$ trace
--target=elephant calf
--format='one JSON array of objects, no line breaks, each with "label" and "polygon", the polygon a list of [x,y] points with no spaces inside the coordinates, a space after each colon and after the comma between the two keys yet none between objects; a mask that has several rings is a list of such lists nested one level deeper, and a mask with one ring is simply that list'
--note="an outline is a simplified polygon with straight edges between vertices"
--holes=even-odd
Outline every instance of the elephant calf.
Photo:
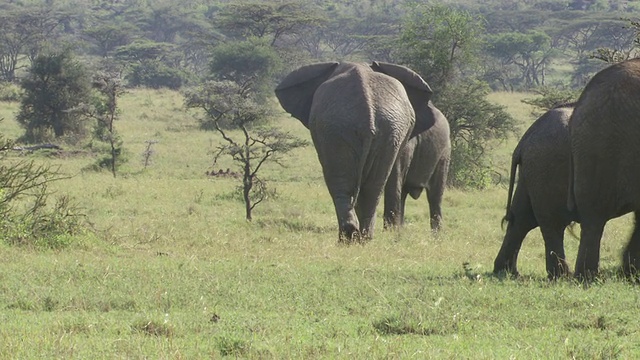
[{"label": "elephant calf", "polygon": [[[517,275],[517,257],[523,241],[529,231],[539,226],[544,239],[545,247],[546,269],[549,277],[553,278],[568,274],[570,269],[566,261],[563,243],[565,228],[573,221],[577,220],[577,216],[568,210],[567,202],[569,187],[571,149],[569,137],[569,120],[573,110],[573,104],[559,106],[550,110],[535,121],[525,133],[514,150],[512,158],[509,189],[505,220],[508,224],[503,243],[494,263],[494,273],[507,272]],[[520,167],[518,181],[515,193],[513,193],[516,171]]]},{"label": "elephant calf", "polygon": [[434,123],[432,127],[409,140],[405,146],[399,153],[385,188],[384,215],[384,227],[400,226],[403,224],[406,199],[408,195],[417,200],[425,188],[430,212],[430,223],[432,231],[438,231],[441,225],[442,219],[441,205],[448,172],[451,154],[450,128],[447,119],[430,101],[428,105],[433,115]]}]

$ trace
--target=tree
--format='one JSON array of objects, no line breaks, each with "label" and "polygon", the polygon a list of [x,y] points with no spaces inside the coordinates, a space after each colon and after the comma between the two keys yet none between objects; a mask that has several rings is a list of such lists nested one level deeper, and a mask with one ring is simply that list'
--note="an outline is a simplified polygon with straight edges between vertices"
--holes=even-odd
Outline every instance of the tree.
[{"label": "tree", "polygon": [[168,43],[162,43],[146,40],[138,40],[127,45],[116,48],[115,53],[115,59],[128,65],[130,69],[127,78],[130,86],[145,86],[155,88],[166,87],[172,89],[177,89],[181,87],[185,81],[186,74],[179,69],[180,59],[180,55],[175,51],[178,46]]},{"label": "tree", "polygon": [[518,79],[502,79],[513,86],[519,84],[526,89],[536,86],[544,85],[545,79],[545,68],[550,62],[555,53],[551,45],[551,39],[546,33],[539,31],[531,31],[527,33],[512,32],[497,34],[489,37],[488,52],[500,61],[500,66],[505,67],[514,66],[520,69]]},{"label": "tree", "polygon": [[248,1],[239,3],[232,3],[225,5],[216,18],[218,27],[226,34],[237,39],[255,37],[267,39],[271,46],[275,46],[278,41],[285,36],[294,37],[301,35],[307,30],[319,25],[322,20],[310,7],[298,2],[254,1]]},{"label": "tree", "polygon": [[[230,81],[210,81],[193,91],[188,92],[185,96],[186,108],[203,110],[207,120],[224,141],[218,148],[214,156],[214,165],[221,156],[229,156],[239,166],[242,179],[241,193],[245,208],[246,220],[252,221],[252,211],[256,206],[267,198],[269,194],[266,182],[258,177],[258,173],[267,162],[275,163],[281,165],[283,156],[296,148],[306,146],[307,142],[299,139],[288,133],[264,125],[264,119],[270,116],[269,108],[263,104],[255,102],[253,98],[245,94],[242,86]],[[231,125],[232,131],[221,125],[223,122]]]},{"label": "tree", "polygon": [[478,53],[482,45],[482,21],[470,13],[442,5],[414,5],[405,17],[398,44],[398,53],[401,61],[408,64],[422,75],[436,89],[443,89],[458,78],[462,72],[472,69],[478,63]]},{"label": "tree", "polygon": [[115,179],[117,168],[123,160],[122,140],[115,128],[115,122],[119,116],[118,105],[118,98],[125,93],[118,73],[99,72],[93,77],[92,86],[98,92],[89,104],[81,105],[77,110],[83,115],[96,121],[94,134],[95,138],[108,144],[109,148],[109,156],[105,159],[101,159],[98,165],[101,167],[108,167]]},{"label": "tree", "polygon": [[449,184],[459,187],[483,188],[489,185],[495,173],[491,168],[487,154],[492,145],[494,140],[502,140],[515,131],[515,121],[506,111],[504,107],[489,102],[486,98],[490,90],[487,84],[481,81],[469,79],[454,84],[446,88],[444,92],[438,96],[438,106],[446,116],[450,124],[452,144],[452,155]]},{"label": "tree", "polygon": [[35,142],[50,139],[52,134],[56,139],[71,135],[85,136],[85,126],[82,116],[70,110],[86,102],[90,93],[89,78],[83,66],[77,61],[69,51],[64,51],[59,53],[38,56],[34,61],[28,75],[21,83],[24,92],[17,120],[25,130],[24,140],[28,142]]},{"label": "tree", "polygon": [[534,98],[527,98],[522,100],[523,103],[534,106],[534,110],[532,110],[532,115],[535,119],[539,117],[549,110],[562,105],[576,102],[580,95],[581,90],[573,89],[563,89],[555,87],[541,87],[533,90],[538,96]]},{"label": "tree", "polygon": [[478,72],[480,59],[480,49],[483,42],[483,34],[482,19],[476,17],[467,12],[439,5],[415,5],[404,20],[404,27],[395,45],[402,62],[419,73],[428,80],[434,92],[433,103],[444,113],[450,124],[452,144],[452,160],[450,170],[449,183],[458,186],[485,187],[492,176],[486,154],[494,139],[504,139],[507,133],[514,129],[514,119],[506,113],[503,107],[492,104],[486,99],[489,89],[488,84],[476,79],[483,75]]},{"label": "tree", "polygon": [[134,26],[126,23],[105,23],[93,26],[84,30],[83,35],[96,47],[96,52],[99,56],[106,57],[112,55],[118,47],[127,45],[132,42],[132,38],[138,29]]},{"label": "tree", "polygon": [[13,141],[8,140],[0,132],[0,230],[0,241],[18,245],[38,245],[51,248],[56,248],[66,245],[65,236],[72,235],[80,231],[83,226],[77,207],[71,203],[69,198],[64,196],[58,197],[53,203],[53,207],[49,206],[51,193],[47,190],[49,183],[69,178],[61,174],[58,170],[47,165],[38,165],[34,161],[24,160],[15,161],[8,159],[5,154],[13,148]]},{"label": "tree", "polygon": [[32,61],[41,51],[46,46],[47,40],[55,29],[57,28],[66,16],[57,12],[50,8],[33,6],[24,7],[11,6],[0,10],[0,76],[3,80],[10,81],[15,81],[15,71],[21,67],[20,62],[21,57],[26,57]]},{"label": "tree", "polygon": [[243,94],[253,93],[254,95],[263,97],[272,95],[272,89],[271,89],[273,77],[282,67],[281,60],[277,53],[264,39],[256,38],[250,38],[244,41],[220,44],[213,51],[209,69],[212,77],[217,80],[226,80],[234,82],[240,86]]}]

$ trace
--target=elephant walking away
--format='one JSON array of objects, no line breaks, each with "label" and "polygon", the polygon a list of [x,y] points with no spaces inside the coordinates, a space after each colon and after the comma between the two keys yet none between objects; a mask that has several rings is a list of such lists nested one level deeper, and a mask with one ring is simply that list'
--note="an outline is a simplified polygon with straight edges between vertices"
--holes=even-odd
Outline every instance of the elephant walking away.
[{"label": "elephant walking away", "polygon": [[408,195],[417,200],[425,188],[430,212],[430,225],[432,230],[437,232],[441,228],[442,216],[441,205],[448,173],[451,155],[450,127],[446,117],[430,101],[428,106],[433,117],[434,126],[410,139],[401,150],[385,187],[384,204],[384,215],[385,227],[395,227],[403,225],[406,199]]},{"label": "elephant walking away", "polygon": [[[571,222],[577,220],[575,214],[569,211],[567,204],[569,185],[570,159],[569,120],[575,104],[567,104],[549,110],[534,122],[525,133],[513,151],[506,214],[504,220],[508,223],[506,233],[500,250],[494,262],[494,273],[505,272],[518,275],[517,264],[517,257],[525,236],[533,229],[539,226],[544,239],[545,248],[546,270],[549,277],[554,278],[569,274],[570,269],[566,261],[563,242],[565,229]],[[515,194],[513,190],[518,166],[519,172]]]},{"label": "elephant walking away", "polygon": [[633,211],[636,219],[634,230],[623,254],[623,270],[628,275],[634,274],[640,266],[640,228],[638,224],[640,209],[640,59],[633,59],[609,66],[595,75],[585,87],[577,103],[570,121],[571,155],[572,162],[569,205],[577,208],[581,224],[580,241],[574,274],[579,278],[588,279],[596,275],[599,267],[600,243],[606,221]]},{"label": "elephant walking away", "polygon": [[409,138],[428,129],[433,125],[433,117],[428,106],[432,91],[426,82],[414,71],[399,65],[375,62],[370,64],[343,62],[328,62],[304,66],[288,74],[275,89],[276,96],[285,110],[300,121],[309,129],[323,172],[324,178],[335,207],[339,228],[339,240],[348,242],[373,236],[376,208],[388,177],[398,154]]}]

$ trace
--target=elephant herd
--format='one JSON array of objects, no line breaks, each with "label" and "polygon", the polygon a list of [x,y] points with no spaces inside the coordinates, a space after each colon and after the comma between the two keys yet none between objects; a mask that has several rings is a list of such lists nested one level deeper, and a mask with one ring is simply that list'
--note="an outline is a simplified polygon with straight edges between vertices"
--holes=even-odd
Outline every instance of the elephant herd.
[{"label": "elephant herd", "polygon": [[[431,101],[432,89],[417,73],[403,66],[379,62],[368,63],[328,62],[304,66],[288,74],[274,91],[284,109],[309,129],[337,215],[340,242],[360,241],[373,236],[376,208],[384,191],[384,227],[402,226],[406,196],[418,198],[424,188],[429,203],[432,229],[438,231],[442,219],[441,204],[451,153],[448,121]],[[623,255],[623,269],[626,275],[635,274],[640,264],[640,228],[637,223],[640,206],[640,59],[633,59],[612,65],[596,74],[585,87],[577,102],[556,107],[537,119],[524,134],[513,152],[506,215],[507,228],[503,243],[494,263],[494,272],[517,274],[517,256],[524,238],[530,230],[540,227],[545,243],[546,270],[551,279],[571,273],[565,254],[563,242],[565,228],[575,221],[581,223],[580,240],[574,275],[582,279],[590,279],[598,273],[601,238],[606,221],[630,212],[636,215],[636,225]],[[519,174],[516,185],[516,170]]]}]

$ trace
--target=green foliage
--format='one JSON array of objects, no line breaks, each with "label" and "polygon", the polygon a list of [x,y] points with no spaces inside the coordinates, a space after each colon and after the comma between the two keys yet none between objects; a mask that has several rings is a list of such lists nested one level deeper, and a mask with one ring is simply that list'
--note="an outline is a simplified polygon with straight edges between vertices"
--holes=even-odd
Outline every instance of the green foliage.
[{"label": "green foliage", "polygon": [[241,86],[244,94],[250,93],[262,98],[272,95],[273,76],[282,68],[282,63],[278,54],[264,39],[256,38],[251,38],[244,41],[221,44],[214,49],[210,66],[211,77],[217,80],[227,81],[231,81]]},{"label": "green foliage", "polygon": [[42,248],[56,249],[68,246],[73,240],[72,236],[83,231],[84,223],[82,216],[77,207],[68,196],[60,196],[55,199],[53,206],[48,204],[51,200],[51,194],[48,190],[48,186],[53,182],[68,178],[61,175],[58,170],[46,165],[38,165],[33,161],[23,160],[15,161],[6,159],[4,155],[12,146],[12,142],[0,135],[0,241],[6,244],[15,245],[24,245]]},{"label": "green foliage", "polygon": [[0,81],[0,101],[9,102],[16,102],[20,101],[22,94],[21,88],[17,85],[13,83],[5,82]]},{"label": "green foliage", "polygon": [[170,67],[158,60],[144,60],[139,63],[132,65],[131,69],[127,76],[129,86],[135,87],[142,86],[157,89],[161,88],[178,89],[182,86],[185,81],[185,74],[178,69]]},{"label": "green foliage", "polygon": [[452,159],[449,180],[450,184],[462,187],[485,188],[490,182],[491,173],[487,152],[491,145],[492,141],[504,139],[514,128],[514,120],[501,106],[493,105],[486,100],[489,89],[486,83],[472,78],[480,59],[479,51],[481,44],[482,20],[467,12],[443,5],[420,5],[414,4],[396,47],[406,65],[417,71],[429,81],[434,91],[433,103],[445,114],[450,124],[452,144]]},{"label": "green foliage", "polygon": [[116,130],[115,123],[119,116],[118,99],[125,93],[118,73],[99,72],[94,75],[92,83],[95,95],[90,104],[77,109],[87,117],[95,120],[94,134],[94,138],[108,145],[107,156],[99,158],[96,164],[98,169],[106,168],[110,170],[113,176],[116,177],[116,170],[127,160],[124,155],[123,142],[121,137]]},{"label": "green foliage", "polygon": [[224,34],[237,39],[245,39],[253,37],[263,38],[267,44],[274,45],[282,38],[291,36],[296,37],[304,34],[305,30],[315,27],[322,23],[322,19],[316,14],[313,7],[301,2],[287,1],[283,2],[267,1],[257,1],[230,2],[224,6],[216,18],[217,24]]},{"label": "green foliage", "polygon": [[517,69],[512,76],[507,75],[497,79],[504,84],[508,84],[509,90],[518,89],[527,89],[533,86],[539,86],[543,83],[545,66],[549,64],[556,52],[552,48],[551,39],[547,34],[541,31],[531,31],[527,33],[513,32],[501,33],[489,36],[487,50],[489,54],[499,59],[500,72],[507,74],[510,72],[503,68],[513,67]]},{"label": "green foliage", "polygon": [[407,64],[426,78],[428,83],[437,91],[441,91],[453,81],[457,80],[463,72],[472,71],[479,61],[479,54],[482,44],[483,27],[481,18],[466,11],[458,10],[451,6],[413,3],[404,19],[402,31],[397,43],[397,52],[401,62]]},{"label": "green foliage", "polygon": [[82,117],[70,110],[86,102],[90,93],[89,79],[84,67],[68,51],[38,56],[34,62],[27,77],[22,80],[21,84],[24,94],[21,101],[20,112],[16,118],[25,130],[22,140],[29,142],[37,142],[63,138],[70,140],[72,135],[81,138],[86,135],[86,127]]},{"label": "green foliage", "polygon": [[103,57],[107,57],[115,52],[116,48],[125,46],[132,42],[132,37],[137,33],[137,28],[131,24],[125,22],[121,23],[112,22],[114,23],[108,23],[98,24],[86,29],[84,29],[83,34],[95,48],[95,53]]},{"label": "green foliage", "polygon": [[464,81],[449,87],[438,98],[438,107],[445,113],[450,124],[452,143],[452,157],[449,180],[450,184],[458,187],[485,188],[491,184],[493,173],[488,151],[495,145],[495,141],[503,140],[516,129],[514,118],[506,112],[504,107],[491,103],[486,98],[489,92],[488,86],[484,83],[479,81]]},{"label": "green foliage", "polygon": [[[272,109],[262,101],[255,101],[250,92],[246,93],[246,87],[230,81],[219,82],[209,81],[199,88],[185,94],[185,104],[187,108],[202,110],[205,116],[201,123],[207,125],[217,132],[224,141],[222,145],[218,146],[213,161],[214,168],[220,156],[229,156],[237,166],[242,177],[242,185],[240,189],[245,207],[247,220],[252,221],[252,210],[260,203],[272,195],[273,191],[268,191],[266,182],[258,177],[258,173],[266,162],[280,164],[284,155],[297,148],[308,145],[307,141],[301,140],[287,132],[281,131],[272,126],[264,125],[266,119],[272,117]],[[235,134],[228,130],[236,130],[239,134]]]},{"label": "green foliage", "polygon": [[558,106],[565,104],[576,102],[581,92],[580,90],[572,89],[564,89],[553,87],[541,87],[534,90],[534,91],[539,97],[523,99],[522,102],[533,106],[537,109],[533,110],[532,115],[537,118],[547,111]]}]

